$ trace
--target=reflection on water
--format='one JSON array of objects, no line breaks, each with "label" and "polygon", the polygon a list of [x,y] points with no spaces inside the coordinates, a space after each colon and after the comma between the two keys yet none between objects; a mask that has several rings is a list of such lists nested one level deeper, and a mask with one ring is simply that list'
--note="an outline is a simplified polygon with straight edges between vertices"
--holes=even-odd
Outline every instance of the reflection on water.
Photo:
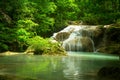
[{"label": "reflection on water", "polygon": [[79,52],[75,53],[73,52],[68,54],[71,56],[68,56],[34,56],[22,55],[16,56],[12,56],[0,57],[0,74],[8,74],[12,75],[23,76],[36,79],[37,80],[98,80],[97,78],[97,74],[102,67],[107,66],[118,66],[120,65],[119,61],[119,57],[118,56],[108,55],[101,55],[98,53],[95,54],[91,53],[81,53]]}]

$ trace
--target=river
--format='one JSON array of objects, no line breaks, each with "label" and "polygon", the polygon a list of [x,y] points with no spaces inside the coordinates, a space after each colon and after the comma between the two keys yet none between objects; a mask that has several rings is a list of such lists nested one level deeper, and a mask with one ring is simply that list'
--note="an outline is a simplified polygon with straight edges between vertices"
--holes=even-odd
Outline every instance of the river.
[{"label": "river", "polygon": [[98,79],[98,74],[101,69],[105,67],[119,67],[120,65],[119,56],[106,54],[98,53],[76,52],[68,52],[68,56],[49,56],[31,55],[20,55],[8,56],[4,56],[0,57],[0,74],[4,75],[5,74],[13,75],[17,76],[28,77],[32,79],[39,80],[101,80],[103,79]]}]

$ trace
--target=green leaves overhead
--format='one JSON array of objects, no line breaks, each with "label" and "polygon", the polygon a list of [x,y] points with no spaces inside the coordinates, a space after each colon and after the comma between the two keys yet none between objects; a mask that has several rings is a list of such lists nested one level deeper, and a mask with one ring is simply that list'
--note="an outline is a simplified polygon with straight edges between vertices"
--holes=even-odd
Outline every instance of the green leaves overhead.
[{"label": "green leaves overhead", "polygon": [[41,5],[41,12],[48,14],[53,13],[54,13],[57,7],[54,2],[45,2],[39,5]]},{"label": "green leaves overhead", "polygon": [[27,20],[18,20],[17,25],[19,28],[23,28],[27,30],[34,30],[36,26],[37,26],[39,25],[31,20],[25,19]]}]

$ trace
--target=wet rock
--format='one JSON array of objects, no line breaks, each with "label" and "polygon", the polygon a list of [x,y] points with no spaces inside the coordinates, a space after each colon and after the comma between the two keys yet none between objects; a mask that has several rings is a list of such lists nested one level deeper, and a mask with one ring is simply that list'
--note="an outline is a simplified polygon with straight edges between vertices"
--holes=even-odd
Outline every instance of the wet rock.
[{"label": "wet rock", "polygon": [[55,40],[56,38],[56,40],[61,42],[64,49],[68,51],[80,51],[89,52],[93,52],[94,50],[94,42],[92,38],[93,38],[94,30],[96,30],[97,26],[82,25],[69,25],[69,26],[57,33],[56,32],[53,36]]},{"label": "wet rock", "polygon": [[[104,37],[103,35],[103,40],[101,40],[101,45],[99,45],[99,46],[98,49],[99,47],[99,52],[108,53],[112,54],[116,54],[120,55],[120,50],[119,52],[120,48],[120,27],[118,26],[110,25],[112,26],[110,26],[106,28],[104,28],[104,35],[103,33]],[[100,39],[99,36],[98,39]]]},{"label": "wet rock", "polygon": [[[58,41],[63,41],[67,39],[69,37],[70,33],[68,32],[60,32],[56,34],[54,34],[53,38]],[[55,37],[54,38],[54,36],[55,36]]]},{"label": "wet rock", "polygon": [[[54,39],[56,39],[56,41],[61,41],[59,42],[63,43],[63,47],[68,51],[71,50],[76,51],[80,50],[81,51],[88,52],[95,51],[99,52],[112,54],[116,54],[120,55],[120,26],[115,24],[110,24],[112,25],[98,25],[94,26],[90,25],[70,25],[62,30],[56,33],[55,32]],[[92,46],[91,44],[92,42]],[[89,50],[86,50],[87,49]],[[94,50],[91,50],[92,49]]]},{"label": "wet rock", "polygon": [[120,80],[120,67],[104,67],[100,69],[98,73],[98,79],[96,80]]},{"label": "wet rock", "polygon": [[64,46],[65,50],[70,51],[80,51],[89,52],[93,52],[93,45],[90,38],[86,37],[82,37],[82,38],[77,37],[73,39],[69,39],[63,42],[63,48]]}]

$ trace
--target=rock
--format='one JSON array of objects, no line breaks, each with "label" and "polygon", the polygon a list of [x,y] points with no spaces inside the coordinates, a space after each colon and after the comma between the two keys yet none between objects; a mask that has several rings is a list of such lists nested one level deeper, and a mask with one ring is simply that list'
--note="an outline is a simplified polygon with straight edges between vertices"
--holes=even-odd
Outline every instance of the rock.
[{"label": "rock", "polygon": [[[66,51],[64,50],[60,44],[61,43],[55,42],[56,43],[52,42],[51,41],[50,39],[49,43],[42,47],[37,44],[38,45],[33,45],[28,47],[28,49],[24,52],[27,54],[41,55],[64,55],[62,56],[67,55]],[[46,47],[46,45],[47,45],[47,46]]]},{"label": "rock", "polygon": [[16,52],[6,51],[7,52],[0,53],[0,56],[9,56],[14,55],[25,54],[25,53]]},{"label": "rock", "polygon": [[90,52],[94,51],[94,41],[92,39],[94,32],[98,26],[94,26],[84,25],[69,25],[69,26],[58,32],[53,35],[54,39],[61,42],[64,49],[68,51],[79,51]]},{"label": "rock", "polygon": [[[101,46],[99,46],[99,51],[105,53],[116,54],[120,55],[120,50],[119,52],[120,48],[120,27],[117,27],[113,25],[104,29],[105,30],[103,36],[104,34],[103,39],[102,41],[101,39]],[[99,37],[98,38],[99,40]]]},{"label": "rock", "polygon": [[33,55],[35,50],[34,49],[32,46],[29,46],[24,53],[26,54],[30,54]]},{"label": "rock", "polygon": [[49,41],[51,42],[49,43],[54,43],[52,44],[57,43],[58,43],[58,41],[53,39]]},{"label": "rock", "polygon": [[120,67],[116,67],[112,66],[114,67],[104,67],[99,70],[98,75],[98,80],[120,80]]},{"label": "rock", "polygon": [[[95,26],[94,24],[94,26],[90,25],[70,25],[62,30],[56,33],[55,32],[54,38],[55,40],[60,42],[63,43],[63,47],[68,51],[71,50],[76,51],[80,50],[79,51],[89,52],[94,51],[102,52],[103,53],[116,54],[120,55],[120,25],[112,24],[110,25],[99,25]],[[91,50],[92,49],[94,50]]]},{"label": "rock", "polygon": [[104,25],[104,28],[110,28],[112,26],[110,25]]},{"label": "rock", "polygon": [[68,32],[58,32],[60,33],[54,34],[53,38],[57,41],[64,41],[65,40],[69,37],[70,33]]},{"label": "rock", "polygon": [[70,51],[80,51],[89,52],[93,52],[93,45],[90,38],[86,37],[78,38],[80,37],[76,37],[73,39],[67,39],[67,40],[63,42],[63,48],[64,46],[65,50]]}]

